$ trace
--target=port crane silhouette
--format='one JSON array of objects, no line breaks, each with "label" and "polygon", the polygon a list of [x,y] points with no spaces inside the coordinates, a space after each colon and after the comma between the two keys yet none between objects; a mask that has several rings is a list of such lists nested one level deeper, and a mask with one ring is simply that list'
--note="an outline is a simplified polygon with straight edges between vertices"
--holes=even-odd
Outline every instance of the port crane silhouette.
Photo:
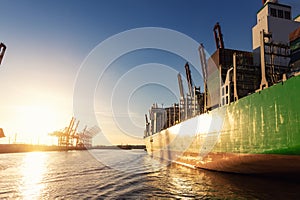
[{"label": "port crane silhouette", "polygon": [[66,148],[70,147],[87,148],[91,147],[92,145],[92,139],[96,134],[100,132],[100,128],[98,126],[94,126],[90,128],[85,127],[82,131],[78,132],[77,131],[80,122],[79,119],[76,123],[76,118],[72,117],[68,127],[65,127],[64,129],[56,131],[49,133],[50,136],[54,136],[58,138],[58,146],[65,146]]}]

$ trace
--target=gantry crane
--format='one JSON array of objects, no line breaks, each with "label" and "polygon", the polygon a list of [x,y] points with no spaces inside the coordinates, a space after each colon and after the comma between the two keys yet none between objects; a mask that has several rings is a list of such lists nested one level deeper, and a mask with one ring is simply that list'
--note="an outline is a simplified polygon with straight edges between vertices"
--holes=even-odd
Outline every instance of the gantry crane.
[{"label": "gantry crane", "polygon": [[49,134],[51,136],[56,136],[58,139],[58,146],[67,146],[65,147],[73,146],[73,141],[75,133],[79,123],[79,121],[78,120],[77,125],[75,129],[73,129],[76,119],[73,117],[72,117],[68,127],[65,127],[63,130],[57,131],[54,132]]},{"label": "gantry crane", "polygon": [[90,148],[92,145],[92,138],[101,131],[99,127],[98,126],[94,126],[88,129],[87,130],[87,126],[86,125],[82,132],[76,134],[76,137],[78,137],[78,139],[76,143],[76,147],[81,147]]},{"label": "gantry crane", "polygon": [[58,138],[58,146],[74,147],[83,147],[87,148],[92,146],[92,139],[96,134],[100,132],[100,128],[97,126],[92,127],[88,129],[87,130],[87,126],[79,133],[76,132],[78,128],[80,121],[78,120],[75,126],[76,119],[73,116],[70,122],[69,126],[60,131],[56,131],[54,132],[49,134],[50,136],[54,136]]}]

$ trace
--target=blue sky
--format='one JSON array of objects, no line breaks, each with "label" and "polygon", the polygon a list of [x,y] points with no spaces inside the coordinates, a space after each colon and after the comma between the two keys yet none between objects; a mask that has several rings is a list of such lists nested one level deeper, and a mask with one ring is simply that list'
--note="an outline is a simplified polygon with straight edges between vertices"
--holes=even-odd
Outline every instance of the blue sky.
[{"label": "blue sky", "polygon": [[[7,51],[0,69],[0,88],[2,95],[0,102],[0,124],[8,138],[0,140],[4,144],[8,139],[17,136],[19,142],[43,142],[41,138],[50,132],[66,127],[73,114],[73,93],[77,75],[80,67],[87,57],[97,45],[116,34],[132,29],[144,27],[154,27],[165,28],[180,32],[190,37],[199,43],[204,43],[206,50],[211,54],[216,49],[212,30],[215,23],[220,22],[224,37],[225,47],[251,51],[251,28],[256,24],[256,12],[262,7],[261,0],[245,1],[232,0],[228,1],[170,0],[112,0],[108,1],[102,0],[0,0],[1,7],[0,14],[0,41],[7,45]],[[183,72],[185,60],[168,52],[147,49],[133,52],[122,56],[113,63],[105,75],[106,80],[105,84],[112,86],[129,70],[136,66],[151,63],[156,63],[171,66],[172,70]],[[160,89],[154,84],[145,90],[141,89],[135,91],[127,106],[131,113],[135,113],[131,120],[136,127],[126,128],[126,132],[132,131],[133,137],[116,136],[119,140],[109,141],[111,143],[140,143],[139,137],[143,136],[142,127],[143,119],[142,110],[149,106],[149,102],[169,103],[176,99],[176,93],[165,88]],[[300,13],[300,6],[298,1],[282,0],[281,3],[295,6],[293,10],[293,17]],[[95,101],[100,101],[106,92],[101,85],[95,91]],[[201,85],[201,77],[193,68],[192,73],[195,84]],[[80,118],[80,130],[86,123],[90,126],[95,125],[87,118]],[[101,136],[95,139],[96,144],[107,144],[105,137]],[[120,98],[115,102],[122,107],[124,100]],[[103,105],[95,103],[96,110]],[[177,87],[176,77],[174,77],[174,87]],[[118,106],[116,106],[114,112],[118,112]],[[112,132],[119,132],[115,128]],[[107,130],[105,135],[111,133]],[[170,98],[170,102],[164,102]],[[156,95],[161,93],[166,95]]]}]

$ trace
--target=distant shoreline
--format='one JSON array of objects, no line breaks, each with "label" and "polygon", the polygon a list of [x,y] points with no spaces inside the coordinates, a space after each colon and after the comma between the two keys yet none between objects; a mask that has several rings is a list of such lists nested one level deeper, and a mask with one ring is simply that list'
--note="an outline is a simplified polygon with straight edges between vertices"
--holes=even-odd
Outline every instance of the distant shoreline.
[{"label": "distant shoreline", "polygon": [[94,146],[89,149],[144,149],[147,147],[144,145],[117,145],[113,146],[114,145],[110,146]]},{"label": "distant shoreline", "polygon": [[78,150],[86,150],[86,148],[82,147],[68,147],[68,148],[64,146],[52,146],[42,145],[24,144],[0,144],[0,153],[17,153],[26,152],[45,151],[59,151]]},{"label": "distant shoreline", "polygon": [[96,146],[88,148],[82,147],[75,147],[57,146],[53,145],[53,146],[42,145],[24,144],[0,144],[0,154],[7,153],[12,153],[31,152],[36,152],[55,151],[63,151],[80,150],[99,149],[129,149],[127,150],[134,149],[145,149],[145,145],[126,145],[106,146]]}]

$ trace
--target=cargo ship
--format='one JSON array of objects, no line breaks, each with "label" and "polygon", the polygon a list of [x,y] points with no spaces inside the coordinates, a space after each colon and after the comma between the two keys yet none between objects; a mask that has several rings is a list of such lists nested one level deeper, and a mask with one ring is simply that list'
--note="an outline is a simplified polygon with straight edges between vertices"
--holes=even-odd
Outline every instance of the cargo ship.
[{"label": "cargo ship", "polygon": [[282,4],[275,0],[264,1],[261,8],[257,13],[257,23],[252,29],[252,38],[253,52],[225,48],[220,24],[216,24],[213,29],[217,51],[207,59],[202,43],[199,50],[203,79],[203,91],[193,85],[189,64],[185,65],[188,93],[184,94],[181,75],[178,73],[178,79],[180,95],[180,102],[166,108],[153,104],[149,111],[149,115],[146,114],[146,128],[144,134],[144,139],[148,154],[157,158],[185,165],[191,167],[226,172],[247,174],[284,175],[300,175],[300,71],[300,15],[292,20],[291,6]]}]

